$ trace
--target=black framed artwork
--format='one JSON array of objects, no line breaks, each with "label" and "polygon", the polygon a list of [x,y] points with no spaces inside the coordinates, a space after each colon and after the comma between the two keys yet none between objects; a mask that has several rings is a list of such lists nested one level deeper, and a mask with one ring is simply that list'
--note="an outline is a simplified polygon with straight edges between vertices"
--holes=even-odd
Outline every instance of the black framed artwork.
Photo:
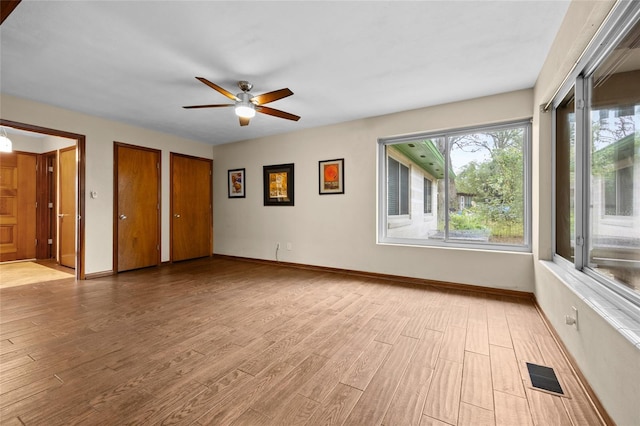
[{"label": "black framed artwork", "polygon": [[264,201],[265,206],[294,206],[294,163],[290,164],[286,164],[263,166],[263,179]]}]

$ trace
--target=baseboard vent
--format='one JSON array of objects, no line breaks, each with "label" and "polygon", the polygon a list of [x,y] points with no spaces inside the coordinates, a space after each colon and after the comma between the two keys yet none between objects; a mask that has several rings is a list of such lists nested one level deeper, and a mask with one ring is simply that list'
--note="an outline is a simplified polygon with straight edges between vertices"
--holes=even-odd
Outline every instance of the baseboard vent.
[{"label": "baseboard vent", "polygon": [[532,386],[534,388],[561,395],[565,395],[553,369],[549,367],[533,364],[526,362]]}]

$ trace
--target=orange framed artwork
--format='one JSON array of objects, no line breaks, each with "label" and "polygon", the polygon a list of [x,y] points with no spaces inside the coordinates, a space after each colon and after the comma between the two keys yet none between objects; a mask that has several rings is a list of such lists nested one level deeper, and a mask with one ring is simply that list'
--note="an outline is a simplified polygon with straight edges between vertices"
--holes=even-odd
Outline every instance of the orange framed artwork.
[{"label": "orange framed artwork", "polygon": [[344,159],[336,159],[332,160],[319,161],[319,195],[336,194],[344,194]]}]

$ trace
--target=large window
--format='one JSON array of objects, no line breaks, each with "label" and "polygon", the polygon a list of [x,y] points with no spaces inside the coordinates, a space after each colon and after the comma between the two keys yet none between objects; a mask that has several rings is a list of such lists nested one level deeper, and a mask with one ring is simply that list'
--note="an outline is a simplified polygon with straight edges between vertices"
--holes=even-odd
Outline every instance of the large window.
[{"label": "large window", "polygon": [[555,254],[575,264],[576,268],[594,277],[603,284],[636,301],[640,301],[640,23],[640,11],[636,4],[635,11],[623,13],[622,24],[611,30],[606,43],[599,44],[610,48],[590,53],[593,60],[585,64],[562,99],[555,101],[555,224]]},{"label": "large window", "polygon": [[[466,246],[525,251],[530,247],[529,202],[529,154],[530,122],[526,121],[433,134],[424,134],[407,137],[380,139],[380,180],[381,197],[380,215],[379,242],[450,246]],[[404,178],[409,189],[403,191]],[[406,215],[400,221],[396,215]],[[402,201],[405,193],[408,202]]]}]

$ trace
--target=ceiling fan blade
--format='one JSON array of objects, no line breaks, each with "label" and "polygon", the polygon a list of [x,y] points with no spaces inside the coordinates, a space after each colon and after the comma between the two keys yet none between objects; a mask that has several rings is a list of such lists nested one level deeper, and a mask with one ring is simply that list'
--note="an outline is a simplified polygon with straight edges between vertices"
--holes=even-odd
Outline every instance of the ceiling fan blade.
[{"label": "ceiling fan blade", "polygon": [[293,95],[293,92],[287,88],[282,89],[266,93],[252,97],[250,101],[258,105],[262,105],[287,97]]},{"label": "ceiling fan blade", "polygon": [[255,111],[276,117],[297,121],[301,118],[299,116],[282,111],[268,107],[264,106],[257,106]]},{"label": "ceiling fan blade", "polygon": [[202,77],[196,77],[198,80],[217,91],[230,99],[234,100],[235,101],[239,101],[239,98],[237,96],[223,88],[213,83]]},{"label": "ceiling fan blade", "polygon": [[183,108],[187,109],[206,108],[226,107],[231,107],[235,105],[233,104],[210,104],[208,105],[199,105],[187,106],[183,106]]},{"label": "ceiling fan blade", "polygon": [[240,126],[245,126],[249,125],[250,119],[251,118],[239,117]]}]

